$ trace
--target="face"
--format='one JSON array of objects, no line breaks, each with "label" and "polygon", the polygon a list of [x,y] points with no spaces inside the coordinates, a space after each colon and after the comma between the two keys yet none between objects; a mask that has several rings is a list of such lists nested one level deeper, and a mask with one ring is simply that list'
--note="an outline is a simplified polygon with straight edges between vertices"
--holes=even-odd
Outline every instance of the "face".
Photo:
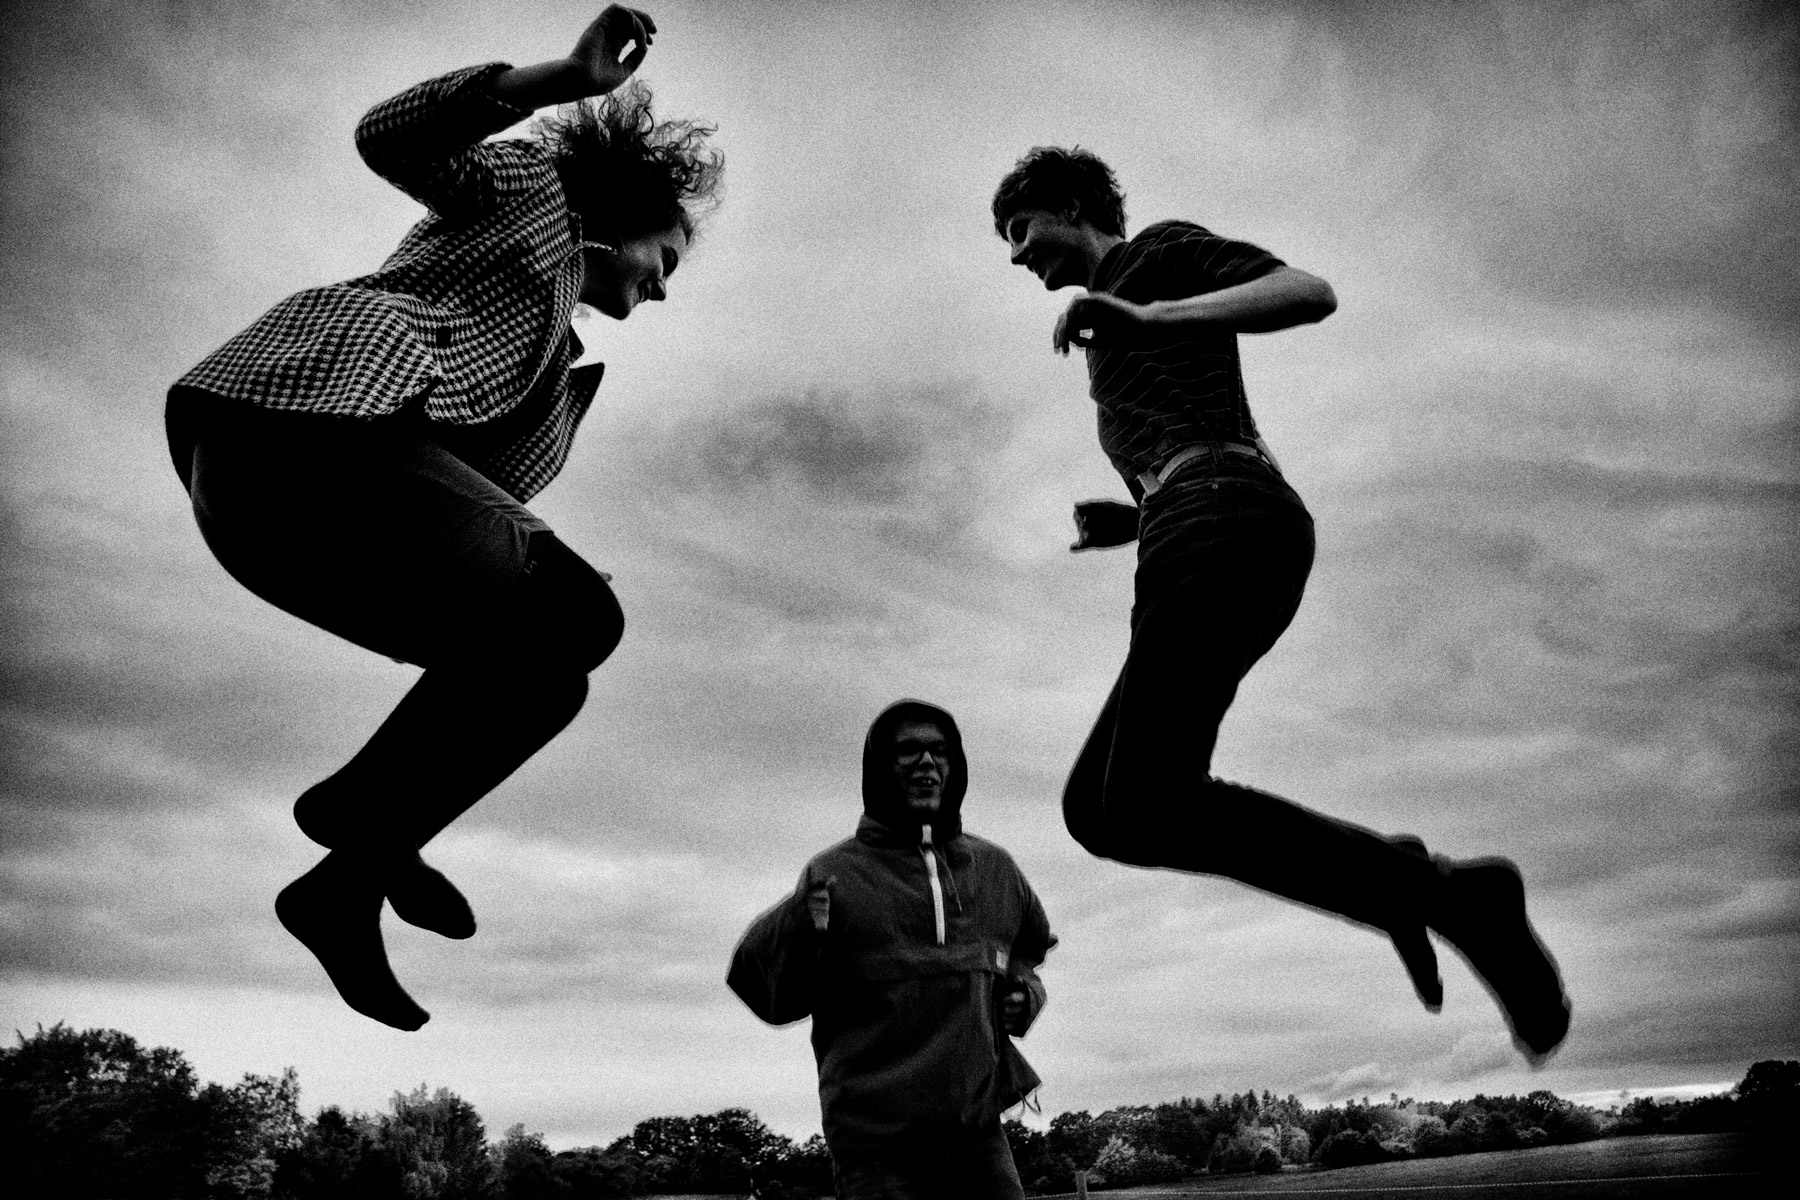
[{"label": "face", "polygon": [[949,769],[949,751],[947,738],[935,724],[924,722],[907,722],[895,730],[892,762],[895,778],[901,788],[908,809],[922,820],[935,815],[941,806]]},{"label": "face", "polygon": [[1062,214],[1040,209],[1023,209],[1009,217],[1003,227],[1011,252],[1011,261],[1030,270],[1040,278],[1049,290],[1070,286],[1086,286],[1087,271],[1081,227],[1072,218],[1073,214]]},{"label": "face", "polygon": [[579,299],[584,303],[617,320],[624,320],[640,302],[666,299],[668,278],[674,273],[688,247],[689,238],[678,226],[668,230],[621,240],[613,250],[590,244],[583,251],[585,273]]}]

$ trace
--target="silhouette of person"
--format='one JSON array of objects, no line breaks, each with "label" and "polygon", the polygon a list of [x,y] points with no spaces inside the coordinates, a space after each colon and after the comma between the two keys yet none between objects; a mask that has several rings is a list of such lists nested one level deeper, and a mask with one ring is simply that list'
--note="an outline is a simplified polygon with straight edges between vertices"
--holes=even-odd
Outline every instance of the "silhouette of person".
[{"label": "silhouette of person", "polygon": [[[438,76],[370,109],[355,134],[367,165],[429,209],[376,273],[287,297],[173,385],[165,412],[172,455],[207,545],[230,574],[264,600],[360,646],[425,669],[414,687],[350,762],[297,800],[300,829],[331,852],[277,897],[278,919],[316,956],[349,1006],[398,1029],[418,1029],[428,1018],[390,971],[379,924],[384,896],[403,920],[454,939],[472,936],[476,923],[465,898],[418,851],[572,721],[586,696],[588,674],[609,656],[623,632],[623,615],[607,581],[523,505],[560,471],[603,367],[571,366],[584,352],[569,323],[578,300],[621,321],[641,302],[662,300],[723,170],[706,126],[653,119],[650,90],[632,80],[657,31],[648,14],[613,4],[588,26],[568,57],[521,68],[495,62]],[[545,106],[558,104],[526,140],[483,141]]]},{"label": "silhouette of person", "polygon": [[1126,864],[1222,875],[1389,933],[1424,1004],[1436,1012],[1443,996],[1428,928],[1459,950],[1498,1001],[1521,1052],[1538,1063],[1566,1036],[1570,1011],[1556,966],[1529,923],[1520,873],[1509,860],[1432,857],[1414,836],[1388,837],[1209,773],[1218,729],[1242,679],[1283,633],[1296,613],[1315,552],[1312,519],[1259,435],[1245,398],[1235,336],[1324,320],[1337,306],[1331,286],[1262,250],[1183,221],[1159,221],[1126,238],[1123,198],[1111,169],[1091,152],[1038,146],[1003,178],[992,201],[993,221],[1015,264],[1033,272],[1049,290],[1081,287],[1052,329],[1054,351],[1084,350],[1101,445],[1137,502],[1087,501],[1076,505],[1077,551],[1138,542],[1130,651],[1064,789],[1064,816],[1072,836],[1094,854]]},{"label": "silhouette of person", "polygon": [[892,1197],[997,1198],[1023,1196],[1000,1114],[1035,1090],[1039,1079],[1010,1040],[1027,1032],[1046,999],[1035,969],[1055,943],[1041,904],[1008,853],[961,828],[961,806],[969,775],[959,730],[947,711],[905,699],[879,713],[865,738],[862,760],[863,815],[854,836],[811,859],[791,896],[756,919],[735,950],[727,979],[731,988],[763,1021],[781,1025],[811,1016],[824,1131],[840,1200]]}]

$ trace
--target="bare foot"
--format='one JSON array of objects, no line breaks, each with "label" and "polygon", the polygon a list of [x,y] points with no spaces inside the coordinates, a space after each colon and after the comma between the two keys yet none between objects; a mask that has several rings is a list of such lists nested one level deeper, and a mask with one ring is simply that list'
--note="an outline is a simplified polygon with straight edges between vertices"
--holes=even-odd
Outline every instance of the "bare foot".
[{"label": "bare foot", "polygon": [[[332,849],[353,849],[378,879],[397,916],[408,923],[451,939],[467,939],[476,931],[475,919],[466,898],[442,873],[424,863],[414,845],[402,841],[399,832],[348,812],[328,779],[304,792],[294,805],[294,816],[303,833],[316,842]],[[381,843],[393,843],[383,849]]]},{"label": "bare foot", "polygon": [[1565,1039],[1570,1022],[1571,1009],[1555,962],[1534,931],[1527,917],[1522,879],[1516,865],[1502,857],[1464,860],[1441,859],[1441,900],[1432,926],[1462,954],[1502,1009],[1517,1048],[1535,1066],[1541,1066]]},{"label": "bare foot", "polygon": [[342,998],[353,1009],[384,1024],[407,1031],[417,1030],[429,1020],[429,1014],[414,1002],[397,981],[388,962],[379,926],[382,891],[361,863],[355,862],[342,852],[333,851],[315,867],[280,891],[274,907],[284,927],[316,956]]},{"label": "bare foot", "polygon": [[464,896],[446,876],[424,862],[416,851],[394,860],[383,868],[382,885],[396,915],[408,923],[452,939],[467,939],[476,932],[476,923],[472,910]]},{"label": "bare foot", "polygon": [[[1443,1000],[1443,989],[1435,952],[1422,918],[1416,925],[1387,931],[1395,949],[1401,958],[1421,1001],[1428,1010],[1434,1013],[1441,1011]],[[1404,851],[1423,860],[1430,857],[1424,842],[1413,834],[1387,836],[1387,841]]]}]

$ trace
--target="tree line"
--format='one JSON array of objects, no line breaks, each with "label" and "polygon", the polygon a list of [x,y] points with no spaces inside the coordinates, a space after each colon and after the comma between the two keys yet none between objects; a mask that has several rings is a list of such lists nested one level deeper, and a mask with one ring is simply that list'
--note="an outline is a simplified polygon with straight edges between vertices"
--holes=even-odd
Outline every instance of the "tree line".
[{"label": "tree line", "polygon": [[[552,1152],[541,1137],[517,1124],[495,1140],[472,1105],[447,1089],[395,1092],[385,1113],[369,1114],[327,1106],[310,1119],[301,1114],[296,1072],[201,1085],[179,1050],[144,1047],[117,1030],[74,1031],[59,1022],[0,1050],[0,1161],[8,1162],[12,1195],[27,1197],[228,1200],[577,1200],[689,1192],[754,1193],[768,1200],[831,1194],[830,1160],[820,1136],[796,1144],[741,1107],[703,1116],[650,1118],[608,1145]],[[1652,1133],[1791,1128],[1800,1116],[1800,1061],[1758,1061],[1731,1093],[1685,1101],[1638,1100],[1603,1112],[1543,1092],[1442,1103],[1399,1098],[1316,1108],[1265,1091],[1056,1115],[1045,1132],[1005,1122],[1022,1179],[1037,1193],[1072,1190],[1077,1171],[1086,1171],[1090,1188],[1173,1181],[1200,1172],[1270,1172],[1291,1164],[1323,1167]]]}]

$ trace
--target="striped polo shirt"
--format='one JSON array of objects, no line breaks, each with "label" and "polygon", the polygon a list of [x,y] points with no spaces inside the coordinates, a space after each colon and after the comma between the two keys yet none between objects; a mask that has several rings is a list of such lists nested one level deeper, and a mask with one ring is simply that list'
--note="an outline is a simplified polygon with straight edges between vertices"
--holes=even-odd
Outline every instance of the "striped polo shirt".
[{"label": "striped polo shirt", "polygon": [[[1156,468],[1181,447],[1204,440],[1252,441],[1257,435],[1243,387],[1235,332],[1188,333],[1177,340],[1131,346],[1087,347],[1086,352],[1101,447],[1135,492],[1137,475]],[[1260,247],[1222,238],[1197,225],[1179,220],[1151,224],[1132,238],[1113,247],[1099,264],[1091,289],[1139,304],[1192,297],[1248,282],[1285,264]]]}]

